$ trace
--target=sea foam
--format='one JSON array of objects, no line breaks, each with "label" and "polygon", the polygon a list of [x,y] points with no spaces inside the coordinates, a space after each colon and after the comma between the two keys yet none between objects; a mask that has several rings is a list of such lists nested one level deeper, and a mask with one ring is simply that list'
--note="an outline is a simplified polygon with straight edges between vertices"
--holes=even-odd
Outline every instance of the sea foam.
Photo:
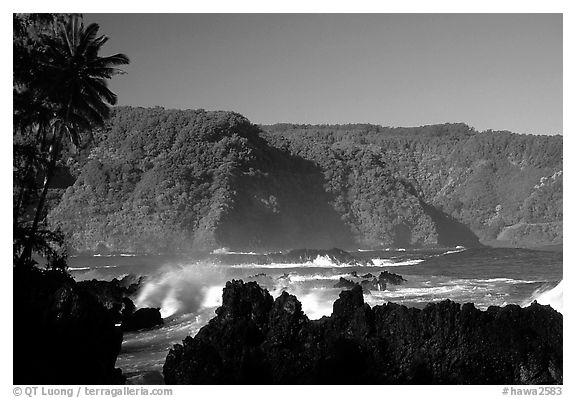
[{"label": "sea foam", "polygon": [[417,259],[401,261],[395,261],[391,259],[387,259],[375,258],[371,260],[374,266],[383,267],[407,266],[419,264],[425,260],[422,259]]},{"label": "sea foam", "polygon": [[529,306],[534,300],[540,304],[545,305],[549,305],[557,311],[561,313],[563,312],[563,281],[560,281],[557,285],[552,287],[548,284],[536,290],[529,299],[524,302],[521,306]]},{"label": "sea foam", "polygon": [[152,307],[159,308],[163,318],[184,313],[195,313],[199,310],[208,306],[219,306],[217,295],[221,295],[225,280],[224,276],[218,272],[218,268],[205,264],[191,264],[182,266],[164,267],[162,271],[147,279],[135,302],[137,307]]},{"label": "sea foam", "polygon": [[353,267],[357,267],[358,264],[339,263],[334,262],[328,255],[323,256],[319,254],[316,258],[311,261],[300,263],[282,263],[260,264],[239,264],[231,265],[230,268],[244,268],[248,269],[253,268],[268,268],[273,269],[296,268],[304,268],[308,267],[313,268],[334,268]]}]

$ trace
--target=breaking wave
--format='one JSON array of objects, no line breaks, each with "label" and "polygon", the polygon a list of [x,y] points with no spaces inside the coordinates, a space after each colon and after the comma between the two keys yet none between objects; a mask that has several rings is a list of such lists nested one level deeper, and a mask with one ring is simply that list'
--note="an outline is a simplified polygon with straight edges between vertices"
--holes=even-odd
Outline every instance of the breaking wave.
[{"label": "breaking wave", "polygon": [[220,305],[222,290],[226,280],[225,276],[215,267],[204,264],[193,264],[189,265],[170,267],[150,277],[146,282],[135,301],[136,307],[148,307],[159,308],[163,318],[185,313],[195,313],[201,309]]},{"label": "breaking wave", "polygon": [[545,305],[549,305],[557,311],[561,313],[563,312],[563,281],[561,281],[555,285],[550,283],[546,284],[535,291],[530,298],[523,303],[522,306],[529,306],[534,300],[540,304]]},{"label": "breaking wave", "polygon": [[478,282],[487,283],[500,283],[513,284],[517,284],[534,283],[534,281],[525,280],[521,280],[508,278],[493,278],[489,279],[479,279]]},{"label": "breaking wave", "polygon": [[227,248],[217,248],[219,249],[214,249],[211,253],[211,254],[216,255],[226,255],[230,254],[235,255],[262,255],[265,253],[259,253],[251,251],[252,252],[235,251],[231,251]]},{"label": "breaking wave", "polygon": [[457,248],[454,250],[449,250],[443,253],[442,254],[442,255],[446,255],[458,253],[465,251],[466,249],[462,247],[463,248]]},{"label": "breaking wave", "polygon": [[351,267],[355,267],[360,266],[357,264],[337,263],[332,260],[328,255],[323,256],[319,254],[314,260],[301,263],[282,263],[260,264],[240,264],[230,265],[231,268],[270,268],[274,269],[289,268],[303,268],[307,267],[318,268],[334,268]]},{"label": "breaking wave", "polygon": [[376,266],[383,267],[406,266],[415,265],[420,263],[424,261],[423,259],[417,259],[401,261],[395,261],[391,259],[387,259],[375,258],[371,260],[373,265]]}]

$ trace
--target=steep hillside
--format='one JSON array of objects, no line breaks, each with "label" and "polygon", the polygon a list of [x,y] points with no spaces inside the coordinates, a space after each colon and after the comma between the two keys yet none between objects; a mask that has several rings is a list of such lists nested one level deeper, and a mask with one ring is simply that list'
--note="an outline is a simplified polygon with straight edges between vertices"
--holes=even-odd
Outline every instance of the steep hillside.
[{"label": "steep hillside", "polygon": [[117,108],[106,128],[97,135],[97,142],[87,158],[73,166],[77,175],[76,181],[65,193],[60,203],[51,213],[51,221],[62,228],[72,249],[81,251],[160,252],[207,250],[225,246],[238,249],[276,247],[283,248],[305,245],[322,247],[334,245],[347,246],[352,243],[349,232],[329,203],[331,199],[322,188],[322,173],[312,162],[292,156],[269,146],[258,135],[259,129],[242,116],[229,112],[181,111],[161,109]]},{"label": "steep hillside", "polygon": [[318,126],[281,124],[263,127],[270,141],[297,156],[316,161],[323,168],[327,190],[336,196],[336,209],[354,226],[358,240],[372,246],[383,240],[388,244],[398,238],[393,231],[401,229],[412,234],[411,243],[426,243],[436,237],[423,231],[420,223],[428,216],[434,220],[439,243],[450,244],[466,244],[466,226],[485,243],[504,245],[531,246],[562,243],[562,136],[534,136],[490,131],[478,133],[464,124],[451,124],[406,128],[388,128],[370,125],[326,125]]},{"label": "steep hillside", "polygon": [[478,240],[522,246],[559,243],[562,238],[562,137],[523,136],[504,132],[477,133],[462,123],[412,128],[387,128],[370,125],[320,126],[280,125],[257,127],[240,115],[230,112],[186,111],[121,107],[115,110],[107,126],[96,134],[96,143],[87,156],[68,165],[76,178],[50,216],[51,221],[61,226],[72,249],[81,251],[160,252],[210,250],[220,247],[255,250],[303,247],[383,247],[478,245]]}]

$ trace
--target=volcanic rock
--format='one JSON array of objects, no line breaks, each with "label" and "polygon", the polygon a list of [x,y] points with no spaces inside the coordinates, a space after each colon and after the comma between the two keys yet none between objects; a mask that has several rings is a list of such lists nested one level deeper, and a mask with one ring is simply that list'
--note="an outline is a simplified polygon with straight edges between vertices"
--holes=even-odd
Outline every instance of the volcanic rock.
[{"label": "volcanic rock", "polygon": [[334,304],[332,316],[311,321],[306,317],[297,298],[285,292],[274,301],[267,291],[253,282],[232,281],[227,283],[223,293],[223,303],[214,318],[193,337],[188,337],[169,351],[163,369],[166,384],[456,384],[562,384],[562,315],[550,307],[534,303],[525,309],[513,304],[481,311],[472,304],[461,305],[448,300],[418,309],[390,303],[372,308],[364,303],[362,289],[358,285],[342,292]]},{"label": "volcanic rock", "polygon": [[42,271],[38,269],[22,269],[14,268],[14,384],[123,384],[125,379],[120,369],[115,368],[116,358],[120,351],[123,336],[121,328],[115,326],[116,321],[111,313],[93,295],[88,293],[66,274],[56,271]]},{"label": "volcanic rock", "polygon": [[125,331],[135,331],[143,329],[148,329],[158,325],[163,325],[163,320],[161,316],[159,308],[140,308],[131,315],[125,318],[123,325]]}]

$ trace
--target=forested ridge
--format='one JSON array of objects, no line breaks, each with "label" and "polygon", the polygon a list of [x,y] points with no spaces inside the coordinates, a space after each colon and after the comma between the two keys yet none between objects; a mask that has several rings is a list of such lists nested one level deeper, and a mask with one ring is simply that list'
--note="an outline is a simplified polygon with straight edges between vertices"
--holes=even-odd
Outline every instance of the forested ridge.
[{"label": "forested ridge", "polygon": [[95,132],[94,147],[83,155],[68,158],[65,165],[76,179],[50,214],[50,221],[63,229],[71,250],[158,253],[222,248],[259,250],[304,247],[385,247],[477,245],[481,242],[506,245],[531,246],[562,243],[562,136],[534,136],[490,131],[479,133],[462,123],[406,128],[391,128],[365,124],[343,125],[284,125],[256,126],[238,113],[116,107],[105,127]]},{"label": "forested ridge", "polygon": [[[532,229],[533,241],[525,244],[561,243],[562,199],[562,136],[523,135],[502,131],[488,131],[480,133],[462,123],[406,128],[389,128],[371,125],[340,125],[334,126],[276,125],[263,127],[276,145],[282,145],[293,154],[309,159],[316,159],[324,171],[327,190],[335,194],[337,210],[346,218],[356,220],[353,224],[364,229],[363,236],[371,237],[369,244],[377,243],[379,229],[405,225],[417,225],[414,220],[422,218],[418,207],[406,206],[416,199],[423,204],[423,209],[439,210],[442,217],[447,217],[465,224],[483,241],[492,242],[498,238],[506,238],[510,244],[522,244],[526,229]],[[509,233],[511,227],[518,229],[518,234]]]}]

